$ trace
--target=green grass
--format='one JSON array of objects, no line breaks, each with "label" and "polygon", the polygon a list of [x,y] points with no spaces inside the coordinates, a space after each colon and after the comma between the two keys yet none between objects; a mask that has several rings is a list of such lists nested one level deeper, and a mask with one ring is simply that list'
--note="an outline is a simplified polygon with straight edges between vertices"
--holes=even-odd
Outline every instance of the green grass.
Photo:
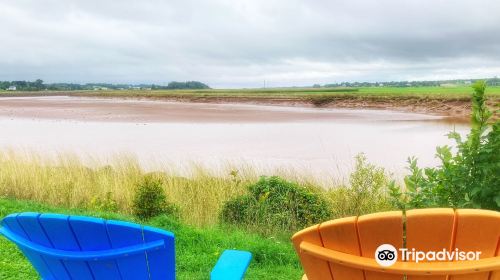
[{"label": "green grass", "polygon": [[[385,95],[389,96],[393,95],[414,96],[425,96],[450,97],[457,97],[457,96],[470,98],[473,89],[469,86],[458,86],[456,87],[374,87],[360,88],[359,93],[365,95]],[[500,87],[490,86],[492,87],[488,87],[488,94],[494,96],[500,96]]]},{"label": "green grass", "polygon": [[[183,224],[167,216],[161,216],[148,221],[148,225],[171,231],[176,235],[176,266],[178,279],[208,279],[209,273],[224,249],[238,249],[251,251],[254,257],[247,273],[247,279],[299,279],[303,273],[288,236],[276,237],[263,237],[238,229],[219,226],[215,227],[200,229]],[[78,215],[82,215],[137,222],[130,216],[107,212],[95,212],[78,209],[71,209],[50,206],[28,201],[13,200],[2,198],[0,202],[0,218],[12,213],[29,211],[38,212],[51,212]],[[1,237],[0,242],[0,279],[38,279],[36,273],[15,245]]]}]

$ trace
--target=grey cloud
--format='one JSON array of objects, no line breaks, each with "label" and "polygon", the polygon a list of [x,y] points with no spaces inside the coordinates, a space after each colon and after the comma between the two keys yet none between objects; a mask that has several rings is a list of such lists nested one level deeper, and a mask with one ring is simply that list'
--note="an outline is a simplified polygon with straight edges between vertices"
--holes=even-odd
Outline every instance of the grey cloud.
[{"label": "grey cloud", "polygon": [[47,81],[92,82],[146,82],[163,83],[173,80],[200,80],[217,87],[246,87],[261,86],[265,79],[270,86],[303,85],[341,81],[366,80],[372,81],[477,77],[495,76],[500,72],[500,16],[500,2],[494,0],[466,1],[420,0],[339,1],[261,0],[233,1],[229,0],[195,1],[172,0],[168,1],[98,1],[0,0],[0,79],[30,79],[41,78]]}]

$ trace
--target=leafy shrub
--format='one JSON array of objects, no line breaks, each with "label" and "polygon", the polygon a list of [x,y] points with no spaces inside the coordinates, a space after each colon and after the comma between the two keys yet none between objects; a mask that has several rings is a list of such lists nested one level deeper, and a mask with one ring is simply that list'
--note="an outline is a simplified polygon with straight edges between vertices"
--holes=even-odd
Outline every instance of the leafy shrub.
[{"label": "leafy shrub", "polygon": [[276,176],[268,177],[262,176],[259,181],[248,187],[249,193],[231,200],[225,203],[222,210],[221,217],[222,221],[232,224],[249,226],[253,226],[259,230],[268,232],[277,231],[294,231],[327,220],[331,217],[331,211],[328,206],[326,200],[321,197],[319,193],[310,188],[305,187],[293,182],[290,182]]},{"label": "leafy shrub", "polygon": [[167,203],[165,192],[163,186],[163,182],[161,178],[155,174],[146,174],[137,185],[133,201],[133,209],[134,215],[141,219],[145,220],[162,214],[171,214],[175,212],[175,208]]},{"label": "leafy shrub", "polygon": [[110,212],[114,212],[118,210],[117,204],[116,200],[112,197],[112,192],[106,192],[105,196],[102,198],[98,196],[93,196],[91,200],[90,199],[89,207],[90,209],[94,209],[100,211]]},{"label": "leafy shrub", "polygon": [[391,205],[388,198],[388,187],[394,184],[390,179],[383,168],[374,165],[367,162],[365,154],[359,154],[356,158],[356,163],[354,172],[350,175],[349,186],[343,186],[329,190],[327,194],[332,206],[334,217],[356,216],[391,209]]},{"label": "leafy shrub", "polygon": [[416,158],[409,158],[409,169],[412,173],[405,178],[407,193],[402,193],[395,190],[391,193],[395,201],[402,201],[401,206],[414,208],[423,207],[469,207],[500,210],[500,120],[490,124],[490,118],[492,114],[488,109],[485,103],[485,95],[486,83],[481,81],[474,84],[474,92],[472,98],[472,128],[464,140],[457,132],[451,132],[448,136],[456,142],[456,151],[449,146],[437,147],[436,155],[442,163],[437,167],[423,169],[418,167]]}]

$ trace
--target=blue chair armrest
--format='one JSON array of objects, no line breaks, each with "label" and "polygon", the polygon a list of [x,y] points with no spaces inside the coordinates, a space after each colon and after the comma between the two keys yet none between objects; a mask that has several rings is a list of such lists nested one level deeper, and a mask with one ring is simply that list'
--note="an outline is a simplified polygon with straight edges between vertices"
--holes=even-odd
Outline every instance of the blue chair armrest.
[{"label": "blue chair armrest", "polygon": [[0,229],[0,234],[16,244],[21,248],[31,250],[43,255],[59,259],[66,260],[93,261],[97,261],[117,258],[126,257],[132,255],[143,253],[147,251],[152,251],[162,249],[165,247],[164,240],[160,240],[138,245],[137,245],[115,249],[111,249],[96,251],[72,251],[60,250],[48,247],[42,246],[17,235],[2,226]]},{"label": "blue chair armrest", "polygon": [[242,279],[250,263],[252,257],[251,253],[246,251],[230,250],[225,250],[220,257],[210,274],[211,280],[238,280]]}]

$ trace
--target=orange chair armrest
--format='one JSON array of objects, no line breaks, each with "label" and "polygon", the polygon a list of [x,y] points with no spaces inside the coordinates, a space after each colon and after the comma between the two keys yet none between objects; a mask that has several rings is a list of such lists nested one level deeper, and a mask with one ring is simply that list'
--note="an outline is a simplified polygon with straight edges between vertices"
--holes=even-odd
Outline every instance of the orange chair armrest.
[{"label": "orange chair armrest", "polygon": [[455,275],[500,270],[500,257],[493,257],[472,261],[440,262],[422,262],[418,263],[412,262],[397,262],[389,267],[382,267],[373,259],[344,253],[336,251],[306,242],[300,242],[300,252],[329,262],[358,269],[379,272],[395,274],[418,275]]}]

